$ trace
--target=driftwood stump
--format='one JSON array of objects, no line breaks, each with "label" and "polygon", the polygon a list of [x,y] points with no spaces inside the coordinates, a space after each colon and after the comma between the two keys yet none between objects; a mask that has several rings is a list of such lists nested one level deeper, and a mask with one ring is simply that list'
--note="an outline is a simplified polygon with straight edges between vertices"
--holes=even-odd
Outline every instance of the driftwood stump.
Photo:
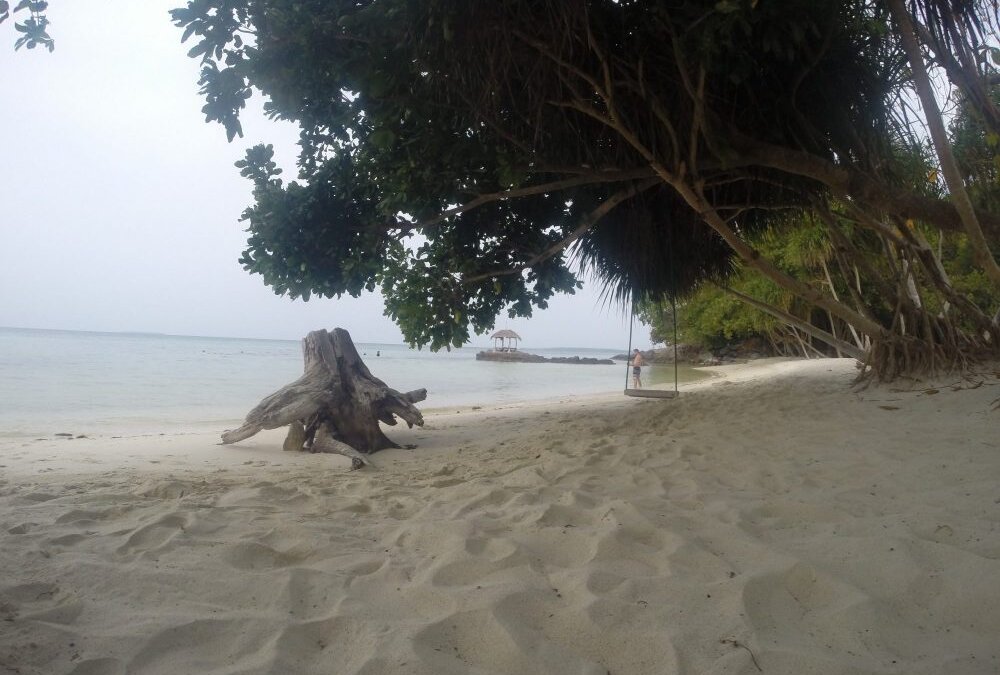
[{"label": "driftwood stump", "polygon": [[262,430],[291,425],[284,446],[284,450],[309,450],[313,452],[333,452],[351,457],[354,469],[370,462],[366,456],[383,448],[400,447],[382,433],[378,422],[395,425],[397,415],[410,426],[423,424],[422,414],[413,404],[426,399],[426,388],[401,394],[373,376],[363,362],[347,330],[335,328],[332,333],[325,330],[313,331],[303,339],[304,373],[300,378],[263,399],[247,416],[242,426],[222,434],[222,444],[231,444],[250,437]]}]

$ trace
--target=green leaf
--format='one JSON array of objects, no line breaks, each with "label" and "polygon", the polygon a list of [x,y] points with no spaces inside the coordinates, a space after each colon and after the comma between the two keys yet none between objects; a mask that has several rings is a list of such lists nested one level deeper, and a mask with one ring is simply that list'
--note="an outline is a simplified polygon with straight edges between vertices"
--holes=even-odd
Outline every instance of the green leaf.
[{"label": "green leaf", "polygon": [[392,85],[390,78],[383,73],[375,73],[368,82],[367,92],[371,97],[380,98],[386,95],[389,91]]},{"label": "green leaf", "polygon": [[374,132],[369,136],[369,140],[378,148],[384,150],[391,148],[397,138],[391,130],[380,130],[375,132]]},{"label": "green leaf", "polygon": [[199,25],[193,22],[187,26],[184,31],[181,38],[181,43],[186,42],[195,31],[198,26]]}]

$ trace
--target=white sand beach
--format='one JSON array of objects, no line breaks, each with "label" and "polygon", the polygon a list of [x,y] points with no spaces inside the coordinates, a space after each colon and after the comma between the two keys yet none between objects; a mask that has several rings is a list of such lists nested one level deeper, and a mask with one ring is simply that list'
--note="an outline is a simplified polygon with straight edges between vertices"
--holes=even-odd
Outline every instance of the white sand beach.
[{"label": "white sand beach", "polygon": [[715,369],[717,378],[686,386],[677,400],[643,400],[614,395],[428,414],[425,428],[386,430],[395,441],[420,447],[377,453],[377,470],[349,471],[346,457],[282,452],[283,431],[269,432],[232,447],[221,447],[215,434],[0,441],[0,675],[348,674],[811,674],[1000,674],[1000,387],[995,375],[974,379],[852,389],[853,360],[761,361]]}]

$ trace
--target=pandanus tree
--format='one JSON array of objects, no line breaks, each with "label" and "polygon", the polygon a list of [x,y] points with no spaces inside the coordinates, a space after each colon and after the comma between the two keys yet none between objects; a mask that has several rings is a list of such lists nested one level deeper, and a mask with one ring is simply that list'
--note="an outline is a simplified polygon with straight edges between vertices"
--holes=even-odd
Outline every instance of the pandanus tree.
[{"label": "pandanus tree", "polygon": [[[688,292],[707,280],[724,281],[737,262],[862,337],[857,341],[810,324],[809,334],[866,363],[869,373],[886,380],[905,372],[950,368],[1000,351],[1000,329],[992,312],[955,288],[925,231],[961,236],[994,290],[1000,287],[993,250],[1000,238],[1000,214],[969,199],[936,111],[927,68],[943,71],[984,125],[998,119],[987,86],[995,71],[984,58],[996,29],[995,0],[829,0],[709,0],[378,0],[194,0],[172,14],[202,65],[206,117],[224,124],[231,138],[240,133],[239,113],[255,88],[267,95],[266,111],[301,125],[298,181],[283,182],[267,146],[251,149],[239,167],[254,183],[254,202],[243,215],[250,236],[241,263],[280,293],[296,296],[355,294],[381,286],[389,313],[411,343],[438,348],[465,343],[471,331],[486,332],[501,311],[523,316],[579,286],[580,270],[592,272],[616,298],[654,299]],[[817,284],[788,274],[753,245],[755,234],[798,218],[821,223],[833,254],[836,283]],[[920,95],[936,153],[923,164],[912,162],[912,93]],[[780,320],[796,320],[780,308],[759,303]],[[940,169],[947,182],[928,181]]]}]

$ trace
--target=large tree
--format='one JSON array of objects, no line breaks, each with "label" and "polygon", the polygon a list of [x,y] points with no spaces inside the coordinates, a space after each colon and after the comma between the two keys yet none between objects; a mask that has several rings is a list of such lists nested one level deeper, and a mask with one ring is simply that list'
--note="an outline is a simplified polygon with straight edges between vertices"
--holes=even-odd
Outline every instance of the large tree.
[{"label": "large tree", "polygon": [[[240,133],[239,113],[255,88],[266,94],[269,114],[301,124],[298,181],[282,182],[268,146],[251,149],[240,168],[254,183],[254,203],[244,214],[250,238],[241,262],[281,294],[332,296],[382,287],[390,314],[412,343],[440,348],[490,328],[500,311],[522,316],[580,285],[571,252],[621,299],[683,294],[706,280],[724,280],[736,261],[866,338],[867,351],[816,326],[811,334],[866,362],[878,377],[890,378],[904,371],[951,367],[1000,348],[997,319],[954,287],[924,231],[961,236],[991,284],[1000,285],[992,247],[1000,240],[1000,214],[976,207],[965,192],[925,76],[929,66],[947,74],[986,125],[998,118],[983,84],[995,72],[979,55],[995,29],[995,0],[927,0],[906,6],[896,0],[699,0],[378,0],[195,0],[172,14],[201,61],[205,114],[225,125],[231,138]],[[801,216],[824,224],[848,297],[787,273],[752,246],[754,234]],[[911,92],[920,94],[937,154],[915,162]],[[940,165],[948,184],[927,180]],[[884,258],[872,264],[872,248]]]}]

